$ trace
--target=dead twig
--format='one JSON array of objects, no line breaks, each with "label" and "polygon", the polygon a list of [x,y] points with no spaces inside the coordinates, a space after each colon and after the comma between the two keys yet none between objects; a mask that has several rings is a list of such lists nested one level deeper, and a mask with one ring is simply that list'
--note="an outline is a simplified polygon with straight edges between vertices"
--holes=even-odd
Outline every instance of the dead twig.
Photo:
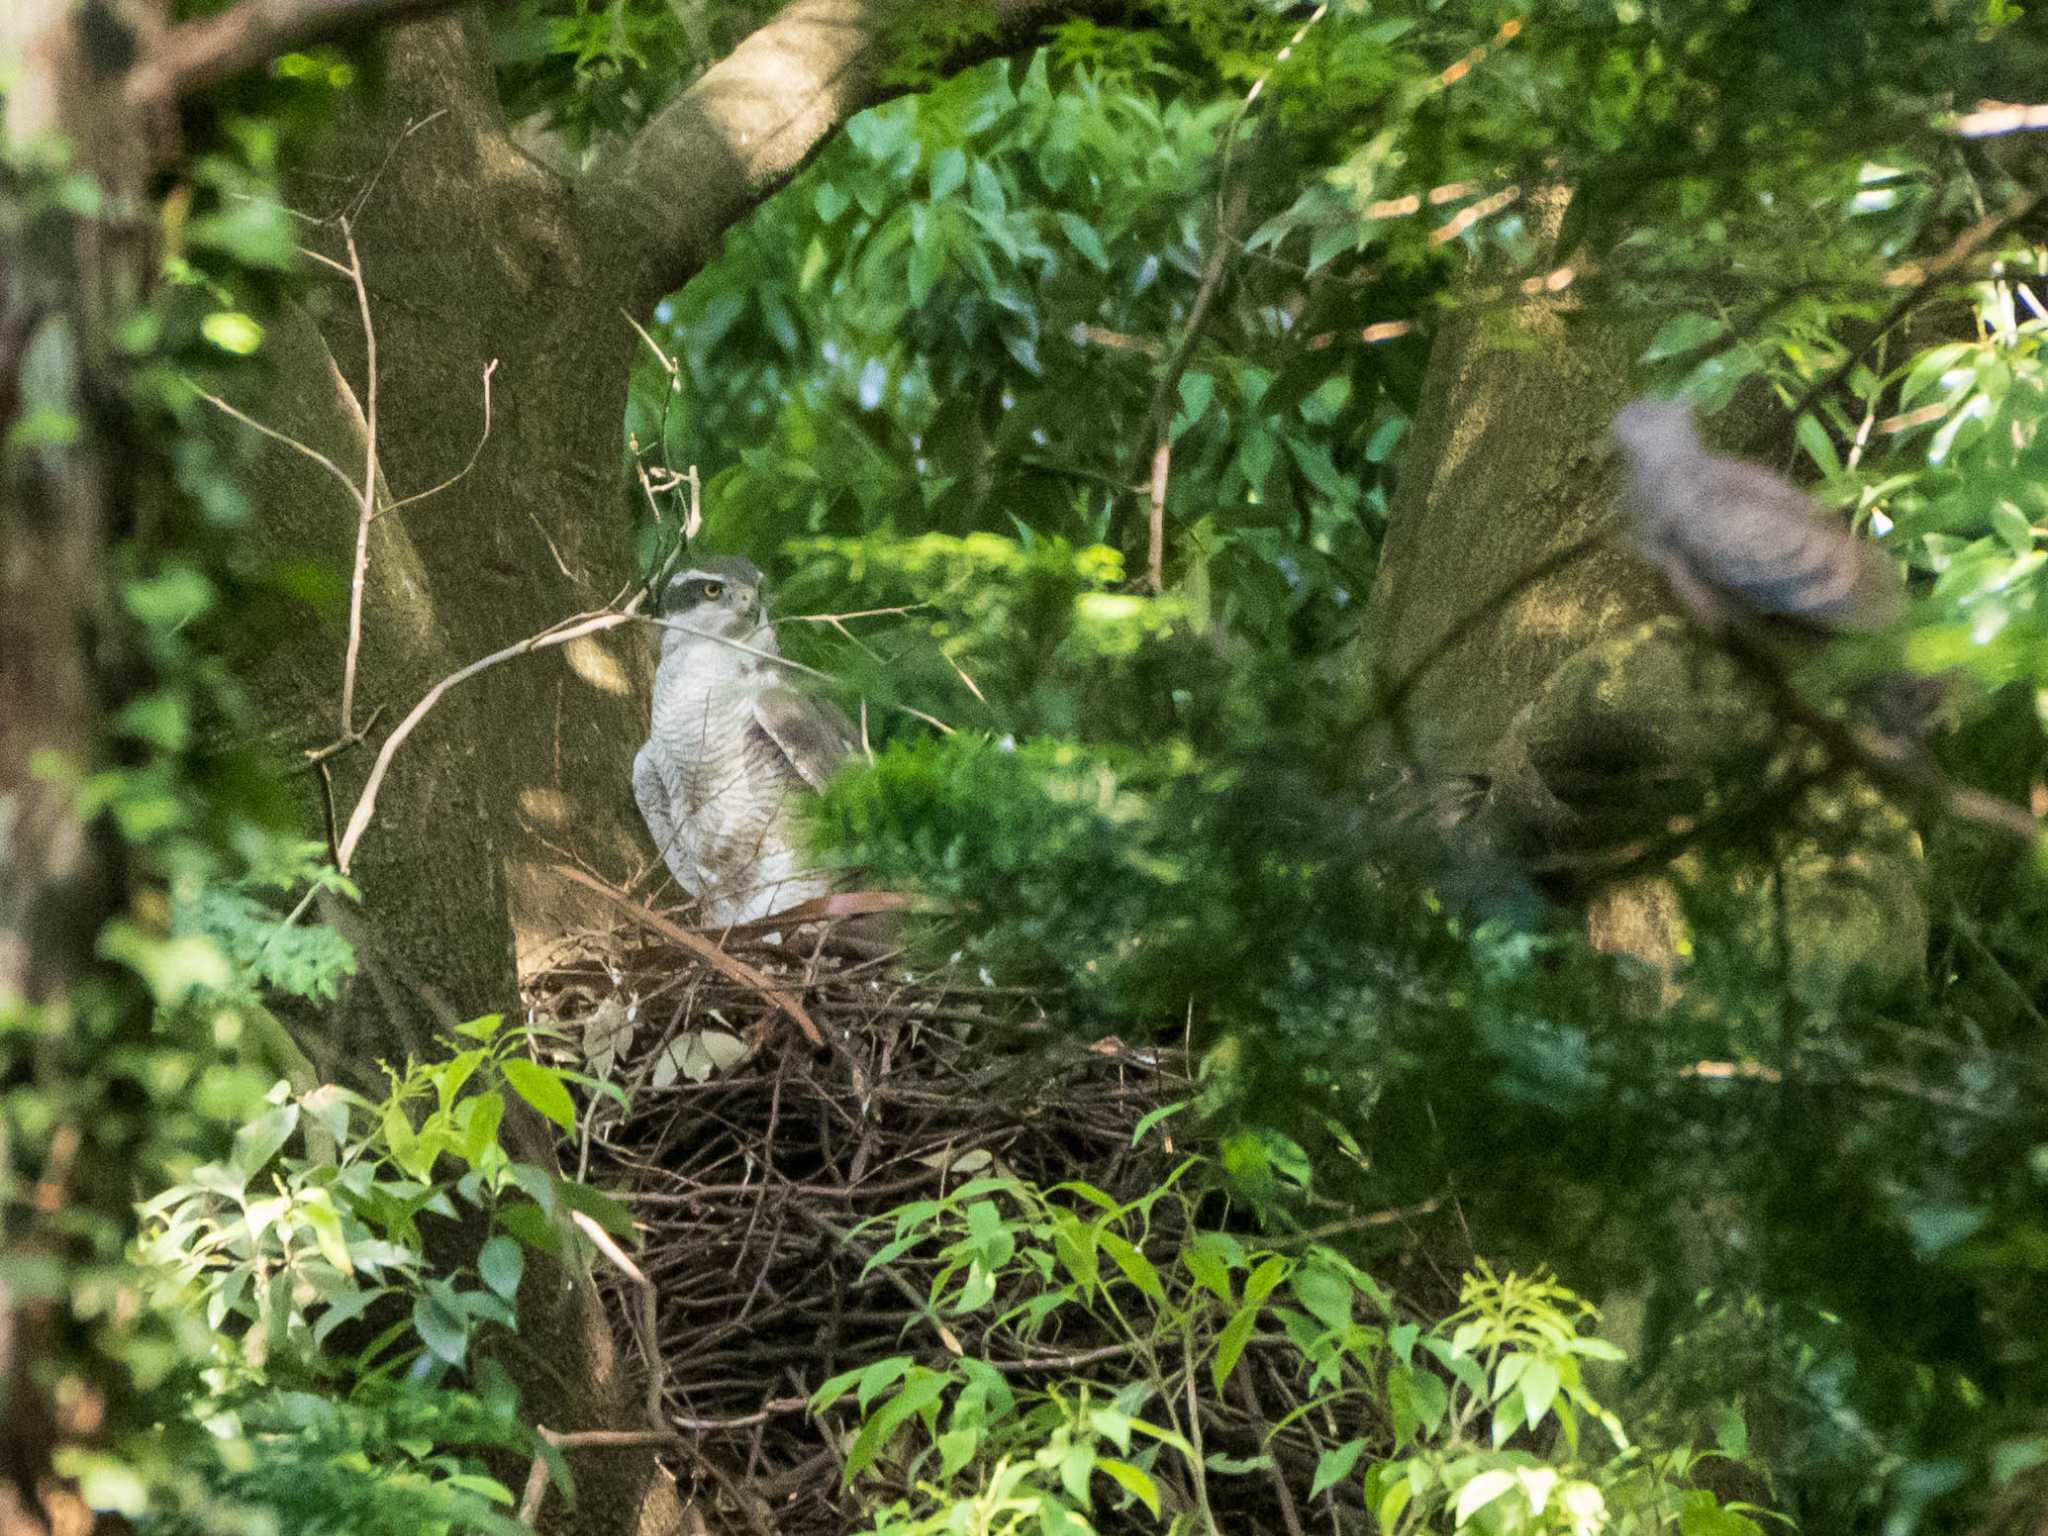
[{"label": "dead twig", "polygon": [[503,662],[636,621],[638,615],[629,608],[576,616],[458,669],[431,688],[384,741],[336,849],[336,866],[346,875],[351,858],[374,813],[378,792],[399,747],[445,694],[455,686]]},{"label": "dead twig", "polygon": [[824,1047],[828,1041],[798,1000],[750,966],[724,951],[717,944],[670,921],[592,876],[563,864],[554,866],[556,873],[598,893],[640,924],[691,951],[722,974],[752,989],[782,1011],[794,1022],[813,1046]]},{"label": "dead twig", "polygon": [[2016,197],[2007,207],[1976,222],[1930,262],[1908,262],[1885,274],[1886,286],[1908,288],[1859,344],[1849,349],[1837,366],[1807,388],[1790,410],[1785,420],[1795,427],[1801,417],[1835,393],[1869,352],[1930,298],[1936,287],[1987,243],[2028,216],[2040,202],[2041,194],[2031,190]]},{"label": "dead twig", "polygon": [[335,478],[348,492],[352,502],[356,501],[360,494],[354,480],[330,458],[300,441],[253,418],[220,397],[200,390],[197,396],[232,418],[309,459]]},{"label": "dead twig", "polygon": [[[387,515],[440,494],[456,485],[473,470],[492,432],[492,396],[491,381],[500,362],[493,358],[485,367],[482,374],[482,393],[483,423],[479,437],[471,455],[460,470],[429,489],[406,496],[380,509],[378,515]],[[555,556],[558,567],[568,574],[557,551]],[[542,528],[543,538],[548,539],[550,550],[554,550],[553,541]]]},{"label": "dead twig", "polygon": [[377,342],[361,262],[347,217],[338,220],[348,257],[348,275],[355,293],[365,343],[364,472],[358,491],[358,519],[352,566],[349,614],[340,705],[340,735],[344,740],[353,733],[353,702],[360,650],[370,524],[376,515],[378,412]]},{"label": "dead twig", "polygon": [[[1234,135],[1226,147],[1212,247],[1180,338],[1157,377],[1149,416],[1151,459],[1148,487],[1147,585],[1155,595],[1163,590],[1165,504],[1170,472],[1174,410],[1181,380],[1203,333],[1233,250],[1230,231],[1243,214],[1247,199],[1241,190],[1228,192],[1228,203],[1224,201],[1229,173],[1229,150],[1234,144]],[[1315,15],[1320,16],[1327,7],[1320,7]]]}]

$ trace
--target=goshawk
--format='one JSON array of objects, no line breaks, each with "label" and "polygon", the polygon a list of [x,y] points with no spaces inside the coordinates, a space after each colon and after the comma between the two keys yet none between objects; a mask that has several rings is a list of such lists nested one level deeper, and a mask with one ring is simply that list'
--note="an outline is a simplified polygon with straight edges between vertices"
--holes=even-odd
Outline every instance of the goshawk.
[{"label": "goshawk", "polygon": [[1628,404],[1614,417],[1613,435],[1629,467],[1629,504],[1638,548],[1662,571],[1681,605],[1705,628],[1718,632],[1739,617],[1792,619],[1827,630],[1879,630],[1891,624],[1903,613],[1903,593],[1891,561],[1873,545],[1826,516],[1810,497],[1766,469],[1703,449],[1686,404],[1645,398]]},{"label": "goshawk", "polygon": [[742,558],[701,560],[668,582],[661,597],[661,657],[653,695],[650,738],[635,757],[633,780],[636,802],[678,885],[700,900],[702,922],[715,927],[751,921],[826,893],[827,880],[806,864],[793,839],[795,808],[804,796],[815,793],[858,743],[851,722],[837,706],[791,688],[773,629],[766,623],[760,569]]}]

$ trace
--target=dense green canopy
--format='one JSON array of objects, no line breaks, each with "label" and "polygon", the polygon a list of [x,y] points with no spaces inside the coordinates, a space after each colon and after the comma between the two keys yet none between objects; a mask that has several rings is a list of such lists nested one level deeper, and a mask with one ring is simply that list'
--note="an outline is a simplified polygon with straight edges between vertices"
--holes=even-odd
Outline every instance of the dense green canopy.
[{"label": "dense green canopy", "polygon": [[[872,35],[861,106],[740,223],[682,228],[681,290],[620,318],[597,241],[503,314],[608,296],[593,376],[633,350],[614,464],[577,467],[590,504],[546,508],[653,574],[684,536],[769,569],[784,646],[860,712],[875,754],[837,779],[811,820],[826,857],[927,900],[913,946],[1031,991],[1074,1028],[1192,1045],[1202,1094],[1177,1131],[1208,1154],[1186,1220],[1228,1219],[1179,1255],[1247,1338],[1283,1273],[1300,1307],[1265,1316],[1334,1382],[1332,1306],[1403,1358],[1376,1387],[1417,1462],[1484,1332],[1425,1335],[1379,1283],[1418,1239],[1396,1224],[1256,1265],[1233,1232],[1311,1227],[1313,1211],[1426,1210],[1474,1254],[1610,1302],[1637,1357],[1598,1389],[1663,1446],[1715,1444],[1753,1469],[1741,1489],[1814,1531],[2035,1531],[2048,1504],[2047,867],[2026,826],[2048,801],[2048,363],[2048,30],[2011,0],[1442,0],[1276,7],[1166,0],[1143,8],[849,6]],[[0,759],[0,880],[11,813],[55,795],[108,853],[48,978],[0,970],[0,1323],[20,1309],[54,1366],[21,1371],[0,1328],[0,1402],[56,1405],[46,1441],[91,1501],[201,1527],[509,1529],[499,1452],[532,1453],[534,1417],[481,1341],[513,1326],[526,1256],[562,1255],[572,1208],[624,1232],[629,1221],[498,1126],[523,1103],[564,1130],[604,1091],[550,1055],[556,1041],[487,1020],[391,1069],[388,1098],[314,1086],[264,1001],[316,1020],[352,975],[349,871],[327,760],[283,762],[277,694],[244,686],[275,636],[346,612],[351,573],[286,556],[262,531],[289,514],[224,400],[303,405],[295,337],[411,302],[403,270],[352,289],[298,250],[337,231],[287,207],[333,163],[355,174],[411,33],[285,55],[184,102],[147,177],[111,191],[88,149],[11,141],[0,190],[4,531],[25,550],[51,485],[101,487],[121,520],[94,533],[87,735],[26,712]],[[1709,436],[1805,486],[1900,566],[1908,620],[1857,642],[1689,636],[1627,543],[1604,420],[1645,391],[1692,400]],[[770,6],[687,0],[521,0],[432,37],[489,38],[504,119],[533,161],[637,230],[658,218],[618,189],[650,123],[698,122],[709,69],[777,22]],[[1478,1459],[1407,1501],[1348,1449],[1340,1529],[1596,1531],[1591,1515]],[[944,1473],[876,1524],[969,1521],[961,1477],[1005,1488],[1010,1458],[938,1431],[945,1348],[835,1385],[880,1403],[853,1461],[922,1415]],[[1755,1530],[1712,1496],[1657,1503],[1690,1454],[1581,1465],[1575,1429],[1490,1446],[1599,1481],[1619,1529]],[[898,1243],[949,1220],[980,1308],[1028,1235],[1048,1283],[1077,1250],[1050,1193],[1008,1191],[1030,1215],[907,1208]],[[1872,727],[1857,689],[1899,671],[1944,680],[1925,745]],[[1574,1329],[1568,1296],[1486,1276],[1467,1296],[1491,1326]],[[129,222],[154,243],[134,282],[104,286],[78,233]],[[1594,1431],[1587,1344],[1527,1412]],[[1170,1518],[1103,1449],[1121,1522]],[[463,1215],[482,1236],[451,1264],[419,1215]],[[276,789],[285,767],[327,783],[326,827]],[[551,404],[526,395],[491,432],[546,435]],[[1091,1430],[1128,1452],[1141,1391]],[[390,739],[346,708],[336,753]],[[0,939],[50,940],[0,896]],[[455,575],[423,557],[417,586],[445,603]],[[43,1469],[0,1425],[0,1469]]]}]

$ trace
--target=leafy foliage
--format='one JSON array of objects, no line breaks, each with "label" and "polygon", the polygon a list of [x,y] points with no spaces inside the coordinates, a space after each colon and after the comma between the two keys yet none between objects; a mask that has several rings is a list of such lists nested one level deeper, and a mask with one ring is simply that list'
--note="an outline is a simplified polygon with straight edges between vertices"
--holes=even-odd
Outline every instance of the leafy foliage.
[{"label": "leafy foliage", "polygon": [[[242,1020],[217,997],[234,979],[221,950],[178,918],[207,888],[266,881],[306,865],[301,842],[261,757],[222,744],[248,712],[223,660],[242,602],[263,585],[232,542],[252,511],[236,482],[234,456],[197,428],[197,392],[248,366],[251,297],[273,287],[292,246],[271,213],[249,211],[242,199],[275,189],[278,122],[193,123],[199,142],[179,194],[183,237],[147,301],[106,320],[105,355],[85,356],[91,337],[50,317],[0,457],[11,495],[39,454],[100,452],[107,430],[119,435],[117,492],[127,524],[113,549],[92,654],[105,711],[95,738],[38,754],[35,775],[58,791],[98,861],[115,914],[96,934],[76,932],[84,914],[45,913],[51,941],[95,952],[99,965],[51,997],[0,997],[0,1288],[7,1306],[35,1319],[39,1379],[68,1410],[51,1431],[59,1465],[92,1504],[134,1514],[156,1487],[174,1483],[200,1429],[172,1412],[166,1389],[176,1352],[169,1318],[134,1308],[130,1201],[223,1144],[259,1103],[268,1072],[243,1046]],[[22,302],[54,317],[70,313],[106,196],[59,145],[33,145],[0,163],[0,264]],[[271,93],[279,122],[291,116],[278,100],[328,92],[292,82]]]},{"label": "leafy foliage", "polygon": [[[1687,1486],[1698,1459],[1684,1447],[1654,1454],[1636,1445],[1586,1384],[1585,1364],[1620,1359],[1614,1346],[1581,1331],[1593,1310],[1552,1281],[1479,1271],[1465,1278],[1459,1311],[1430,1327],[1405,1320],[1383,1286],[1336,1250],[1312,1241],[1261,1247],[1198,1220],[1205,1174],[1191,1160],[1146,1196],[1123,1204],[1081,1180],[1042,1190],[1005,1177],[979,1178],[887,1217],[893,1236],[869,1258],[870,1270],[918,1255],[934,1262],[925,1325],[943,1342],[962,1318],[990,1316],[989,1335],[1023,1358],[1050,1356],[1051,1380],[1032,1387],[957,1349],[937,1368],[909,1354],[870,1362],[824,1382],[811,1401],[821,1411],[851,1398],[859,1424],[845,1458],[845,1475],[915,1488],[876,1512],[875,1531],[991,1531],[1030,1521],[1042,1529],[1088,1531],[1112,1522],[1210,1523],[1211,1481],[1258,1476],[1307,1481],[1298,1497],[1363,1502],[1381,1529],[1587,1533],[1715,1530],[1736,1536],[1759,1527],[1708,1489]],[[1300,1394],[1249,1456],[1203,1446],[1198,1399],[1226,1402],[1254,1347],[1268,1382]],[[1108,1338],[1065,1369],[1056,1340]]]},{"label": "leafy foliage", "polygon": [[[476,1044],[441,1061],[390,1074],[391,1092],[379,1102],[329,1084],[295,1096],[278,1083],[264,1112],[241,1127],[226,1158],[202,1165],[143,1205],[139,1256],[153,1310],[186,1326],[187,1414],[209,1426],[216,1450],[190,1514],[163,1520],[163,1529],[207,1529],[225,1513],[275,1520],[289,1530],[514,1532],[511,1493],[487,1473],[480,1453],[490,1449],[534,1455],[539,1448],[505,1373],[478,1345],[490,1329],[512,1331],[528,1250],[560,1251],[569,1206],[599,1212],[623,1230],[622,1216],[596,1190],[568,1190],[554,1173],[512,1160],[497,1138],[511,1093],[550,1113],[568,1098],[560,1074],[518,1054],[534,1037],[488,1017],[460,1027]],[[425,1218],[459,1223],[474,1214],[489,1233],[459,1269],[429,1257]],[[296,1135],[307,1155],[286,1150]]]},{"label": "leafy foliage", "polygon": [[[1769,1399],[1770,1451],[1803,1518],[1938,1527],[2023,1498],[2041,1401],[2023,1317],[2041,1303],[2024,1258],[2039,1220],[2030,1044],[2042,971],[2025,938],[2040,908],[2008,853],[1949,825],[1933,835],[1936,943],[1927,989],[1880,1000],[1844,982],[1789,996],[1774,945],[1768,868],[1813,829],[1758,821],[1696,865],[1679,1004],[1643,1023],[1645,979],[1585,951],[1524,883],[1481,924],[1460,898],[1500,872],[1455,868],[1410,803],[1359,783],[1377,739],[1348,677],[1429,333],[1559,292],[1574,302],[1558,323],[1621,335],[1650,387],[1678,388],[1786,461],[1797,445],[1825,497],[1880,535],[1913,574],[1909,665],[1952,675],[1939,755],[1963,781],[2023,801],[2039,779],[2038,503],[2038,164],[2025,141],[1958,139],[1954,111],[2020,95],[2043,41],[2009,6],[1805,8],[1704,3],[1494,10],[1453,5],[1244,18],[1178,6],[1142,35],[1073,27],[1027,63],[991,67],[865,117],[664,311],[629,414],[629,451],[646,463],[704,469],[708,536],[786,562],[785,611],[866,615],[782,632],[883,708],[870,725],[898,745],[827,798],[820,835],[873,879],[928,891],[951,915],[933,940],[1145,1030],[1190,1028],[1208,1048],[1224,1122],[1283,1126],[1324,1166],[1346,1140],[1371,1150],[1355,1198],[1397,1205],[1455,1190],[1491,1238],[1591,1285],[1649,1282],[1656,1369]],[[1061,578],[1019,609],[1012,575],[1047,537],[1120,555],[1124,591]],[[1146,591],[1148,474],[1167,442],[1163,592]],[[1091,599],[1117,603],[1119,646],[1087,631]],[[1211,257],[1223,273],[1191,335]],[[1255,1138],[1239,1171],[1271,1183]]]},{"label": "leafy foliage", "polygon": [[[1587,1284],[1653,1281],[1652,1367],[1675,1415],[1741,1391],[1800,1515],[1900,1532],[2019,1517],[2043,1451],[2039,893],[1972,834],[1931,839],[1937,937],[1924,987],[1891,997],[1788,987],[1759,873],[1787,847],[1775,825],[1699,860],[1678,999],[1645,1023],[1644,980],[1536,911],[1475,922],[1432,840],[1359,781],[1368,741],[1342,674],[1370,595],[1430,336],[1563,292],[1563,325],[1622,333],[1646,375],[1767,425],[1914,573],[1910,665],[1959,677],[1939,755],[1958,778],[2021,801],[2041,787],[2043,264],[2029,145],[1956,128],[1976,100],[2027,100],[2048,46],[2011,0],[1376,4],[1287,13],[1165,0],[1133,31],[1074,21],[1039,49],[863,116],[654,320],[624,429],[636,469],[703,468],[711,535],[773,559],[799,606],[850,610],[789,636],[881,704],[882,757],[820,808],[839,855],[945,901],[946,943],[1139,1032],[1186,1028],[1208,1052],[1211,1111],[1235,1189],[1284,1214],[1298,1158],[1358,1200],[1457,1199],[1492,1244],[1541,1256]],[[272,909],[269,896],[326,883],[253,762],[214,745],[248,724],[222,659],[249,640],[238,617],[277,588],[234,537],[251,512],[194,402],[261,349],[260,298],[294,259],[276,164],[354,70],[326,53],[296,56],[191,121],[161,287],[120,329],[114,410],[132,429],[139,521],[121,548],[108,634],[120,705],[89,759],[43,765],[123,847],[133,891],[90,986],[48,1007],[7,1006],[0,1174],[8,1296],[60,1315],[55,1371],[74,1399],[109,1408],[106,1453],[72,1458],[92,1500],[133,1511],[177,1481],[198,1425],[174,1408],[198,1359],[234,1447],[209,1498],[358,1530],[487,1526],[504,1490],[472,1480],[471,1447],[517,1445],[500,1392],[430,1395],[509,1314],[523,1249],[559,1242],[562,1206],[603,1204],[505,1160],[494,1134],[508,1091],[567,1129],[570,1089],[489,1024],[451,1061],[408,1067],[386,1101],[278,1093],[232,1051],[262,986],[319,1000],[347,974],[347,946]],[[992,1180],[901,1218],[894,1240],[947,1254],[933,1317],[1026,1294],[1003,1324],[1032,1340],[1062,1308],[1084,1312],[1158,1367],[1134,1384],[1080,1380],[1032,1397],[941,1353],[862,1366],[856,1471],[901,1474],[885,1525],[1164,1514],[1160,1476],[1233,1475],[1173,1427],[1179,1385],[1221,1391],[1262,1323],[1363,1427],[1317,1470],[1395,1527],[1748,1529],[1741,1515],[1670,1489],[1691,1460],[1632,1451],[1585,1388],[1577,1302],[1545,1281],[1474,1276],[1458,1319],[1420,1330],[1344,1255],[1199,1236],[1155,1256],[1142,1209]],[[761,19],[760,8],[525,0],[498,18],[505,100],[535,142],[591,164]],[[0,257],[58,283],[98,191],[50,163],[5,168]],[[234,1346],[179,1336],[179,1305],[133,1319],[130,1198],[164,1186],[149,1239],[181,1304],[215,1309]],[[418,1249],[419,1217],[469,1210],[498,1225],[469,1272],[433,1272]],[[76,416],[31,402],[3,450],[15,460],[79,433]],[[649,477],[636,510],[649,557],[680,522]],[[904,80],[929,74],[950,33],[897,40]],[[324,1364],[317,1347],[375,1319],[385,1331]],[[309,1127],[337,1143],[334,1159],[283,1153]]]}]

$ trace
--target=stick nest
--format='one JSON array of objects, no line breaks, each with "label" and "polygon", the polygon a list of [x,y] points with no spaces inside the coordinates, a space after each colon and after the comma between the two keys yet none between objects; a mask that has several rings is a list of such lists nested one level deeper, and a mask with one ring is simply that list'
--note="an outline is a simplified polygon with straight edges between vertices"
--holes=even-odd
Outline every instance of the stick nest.
[{"label": "stick nest", "polygon": [[[729,977],[683,947],[616,930],[577,935],[527,981],[528,1016],[555,1022],[582,1045],[582,1068],[627,1090],[630,1110],[594,1096],[583,1120],[578,1172],[626,1201],[640,1227],[637,1260],[653,1295],[606,1267],[622,1337],[638,1337],[664,1426],[684,1433],[668,1463],[685,1491],[760,1533],[842,1532],[860,1525],[860,1488],[841,1491],[842,1453],[856,1421],[845,1406],[814,1419],[804,1401],[828,1376],[862,1362],[927,1346],[931,1332],[912,1329],[929,1273],[908,1260],[862,1275],[889,1229],[849,1236],[861,1221],[993,1173],[1051,1186],[1078,1173],[1121,1200],[1155,1186],[1174,1160],[1155,1135],[1133,1149],[1133,1128],[1145,1113],[1192,1091],[1179,1051],[1135,1049],[1113,1039],[1082,1047],[1033,997],[951,969],[913,977],[893,962],[734,940],[727,949],[801,1004],[829,1043],[819,1051],[761,989]],[[968,1355],[985,1353],[975,1318],[947,1320]],[[1062,1337],[1062,1352],[1085,1350],[1089,1341]]]}]

